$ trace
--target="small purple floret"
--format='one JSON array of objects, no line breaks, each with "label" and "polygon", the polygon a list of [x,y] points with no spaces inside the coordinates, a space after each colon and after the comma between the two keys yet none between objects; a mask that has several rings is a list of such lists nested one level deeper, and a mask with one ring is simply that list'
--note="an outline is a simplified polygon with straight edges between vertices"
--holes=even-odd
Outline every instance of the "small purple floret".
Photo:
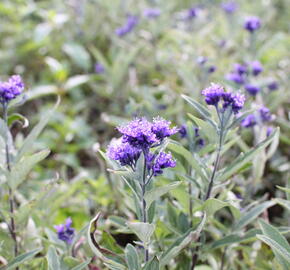
[{"label": "small purple floret", "polygon": [[121,166],[130,166],[134,168],[139,157],[140,157],[141,151],[141,150],[136,148],[132,146],[128,143],[123,143],[121,139],[113,139],[109,145],[107,151],[108,157],[113,160],[119,161]]},{"label": "small purple floret", "polygon": [[261,88],[260,90],[260,87],[250,84],[246,84],[245,87],[246,90],[250,95],[255,96],[256,96],[259,91],[260,93]]},{"label": "small purple floret", "polygon": [[72,226],[72,222],[71,218],[67,218],[65,224],[55,225],[54,228],[56,229],[57,233],[59,239],[67,243],[67,244],[71,244],[74,236],[75,231],[74,228],[70,227]]},{"label": "small purple floret", "polygon": [[176,166],[176,162],[177,161],[173,160],[171,153],[160,152],[158,156],[155,158],[154,163],[153,165],[149,165],[149,169],[151,167],[152,172],[153,170],[153,175],[155,176],[159,175],[163,173],[163,169],[171,167],[172,168]]},{"label": "small purple floret", "polygon": [[238,7],[237,3],[233,1],[228,1],[230,2],[225,2],[221,4],[221,8],[227,13],[230,14],[234,13],[237,9]]},{"label": "small purple floret", "polygon": [[274,91],[278,89],[278,83],[275,81],[273,81],[268,84],[268,88],[270,91]]},{"label": "small purple floret", "polygon": [[104,66],[100,63],[96,63],[95,66],[95,70],[96,74],[101,74],[105,72],[105,70]]},{"label": "small purple floret", "polygon": [[255,76],[259,75],[263,70],[263,68],[260,62],[256,60],[257,61],[253,61],[251,64],[252,74]]},{"label": "small purple floret", "polygon": [[244,29],[248,30],[251,34],[252,33],[257,30],[261,27],[261,22],[259,18],[255,16],[251,16],[253,17],[248,17],[245,21],[244,25]]},{"label": "small purple floret", "polygon": [[12,75],[7,82],[0,82],[0,102],[3,104],[5,104],[14,99],[21,94],[24,90],[24,84],[20,76],[18,75]]}]

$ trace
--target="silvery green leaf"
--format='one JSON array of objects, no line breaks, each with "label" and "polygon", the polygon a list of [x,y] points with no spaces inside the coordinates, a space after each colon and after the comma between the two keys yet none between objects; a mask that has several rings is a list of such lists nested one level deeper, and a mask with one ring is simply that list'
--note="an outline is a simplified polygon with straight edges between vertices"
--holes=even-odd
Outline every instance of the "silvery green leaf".
[{"label": "silvery green leaf", "polygon": [[148,210],[152,203],[157,200],[157,199],[171,190],[174,189],[182,183],[179,181],[175,181],[177,182],[174,182],[164,186],[154,188],[149,191],[146,192],[145,195],[146,206],[147,210]]},{"label": "silvery green leaf", "polygon": [[205,212],[206,212],[208,216],[214,215],[217,211],[225,207],[229,207],[231,211],[236,219],[240,217],[240,211],[235,206],[228,202],[225,202],[215,198],[211,198],[207,200],[206,200],[202,207]]},{"label": "silvery green leaf", "polygon": [[[290,256],[290,254],[290,246],[285,237],[274,227],[262,220],[259,221],[263,234],[263,235],[276,242],[277,246],[279,245],[280,246],[287,251]],[[285,270],[290,268],[290,257],[289,257],[288,261],[282,256],[281,255],[275,244],[274,245],[268,242],[263,239],[260,238],[261,240],[266,242],[272,248],[275,255],[279,263],[283,266]]]},{"label": "silvery green leaf", "polygon": [[91,259],[89,259],[84,262],[78,265],[71,269],[72,270],[80,270],[85,269],[85,267],[89,265],[91,261]]},{"label": "silvery green leaf", "polygon": [[278,261],[282,264],[285,270],[289,270],[290,262],[290,253],[282,246],[273,239],[270,238],[270,237],[263,235],[257,235],[257,237],[271,247],[275,254],[277,254],[276,256]]},{"label": "silvery green leaf", "polygon": [[81,45],[77,43],[71,43],[73,42],[64,44],[63,49],[63,50],[72,60],[77,66],[85,70],[87,70],[90,68],[91,62],[90,56],[86,49]]},{"label": "silvery green leaf", "polygon": [[290,210],[290,201],[288,200],[278,198],[274,200],[276,201],[276,202],[287,209],[289,212]]},{"label": "silvery green leaf", "polygon": [[47,256],[46,256],[48,264],[48,269],[51,270],[61,270],[60,258],[59,257],[57,254],[55,247],[51,246],[50,246],[48,250]]},{"label": "silvery green leaf", "polygon": [[274,131],[273,131],[271,135],[263,141],[254,147],[253,149],[246,153],[241,155],[232,162],[234,163],[231,164],[222,171],[220,172],[221,174],[219,178],[218,176],[218,181],[224,181],[228,179],[242,168],[245,164],[249,162],[263,149],[267,147],[276,136],[279,136],[279,128],[278,128]]},{"label": "silvery green leaf", "polygon": [[139,256],[136,249],[133,245],[129,244],[128,243],[125,249],[125,254],[127,265],[129,269],[130,270],[140,270],[141,268],[141,266],[139,260]]},{"label": "silvery green leaf", "polygon": [[10,189],[14,190],[25,180],[27,175],[33,167],[36,164],[47,157],[49,155],[50,151],[48,150],[44,150],[29,156],[25,156],[11,167],[11,171],[8,174],[7,178],[8,185],[12,188]]},{"label": "silvery green leaf", "polygon": [[156,225],[147,223],[141,222],[127,222],[127,226],[134,232],[143,243],[148,244],[150,241],[150,239],[153,234],[155,230],[155,226]]},{"label": "silvery green leaf", "polygon": [[260,204],[252,208],[248,211],[242,214],[241,218],[238,220],[236,222],[234,226],[234,230],[237,231],[241,230],[243,228],[247,225],[251,223],[253,221],[262,213],[267,209],[270,207],[271,207],[277,203],[273,200],[274,201],[267,201]]},{"label": "silvery green leaf", "polygon": [[60,102],[60,98],[58,97],[57,101],[53,108],[44,114],[42,116],[39,122],[38,123],[32,130],[26,138],[23,143],[17,154],[15,162],[19,161],[24,155],[32,152],[33,151],[33,147],[32,146],[34,142],[40,134],[44,128],[47,124],[50,118],[54,113]]},{"label": "silvery green leaf", "polygon": [[81,85],[86,83],[90,81],[90,76],[88,75],[75,75],[77,76],[70,77],[64,85],[64,89],[66,90],[70,90]]},{"label": "silvery green leaf", "polygon": [[158,261],[157,257],[154,257],[153,259],[146,263],[144,267],[143,266],[142,270],[157,270],[161,269],[159,267],[159,259]]},{"label": "silvery green leaf", "polygon": [[38,253],[43,249],[39,248],[34,250],[33,250],[26,253],[22,254],[18,256],[12,260],[6,265],[0,268],[0,270],[12,270],[16,267],[27,261],[31,259]]}]

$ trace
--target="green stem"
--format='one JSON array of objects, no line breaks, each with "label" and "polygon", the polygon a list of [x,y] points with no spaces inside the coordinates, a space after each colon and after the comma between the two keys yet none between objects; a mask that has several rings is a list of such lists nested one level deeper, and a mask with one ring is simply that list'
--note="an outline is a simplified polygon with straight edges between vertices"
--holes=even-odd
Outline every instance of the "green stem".
[{"label": "green stem", "polygon": [[[204,200],[205,201],[210,198],[213,187],[216,174],[218,167],[219,167],[221,152],[224,139],[224,121],[224,115],[223,113],[221,118],[218,109],[217,110],[218,116],[220,120],[220,125],[219,142],[217,151],[217,155],[214,164],[214,168],[211,176],[210,181]],[[194,270],[195,267],[198,259],[198,253],[200,245],[195,248],[195,251],[192,258],[192,263],[191,270]],[[197,242],[200,243],[201,239],[200,235]]]},{"label": "green stem", "polygon": [[[9,205],[11,216],[10,221],[10,225],[8,225],[11,236],[14,242],[14,256],[16,257],[18,254],[18,246],[16,230],[16,226],[14,216],[14,203],[15,201],[12,189],[9,186]],[[8,133],[7,136],[5,143],[6,161],[7,170],[10,172],[11,172],[11,167],[10,152],[8,140]],[[8,129],[8,108],[6,103],[4,103],[3,106],[3,119]],[[17,266],[16,270],[19,269]]]},{"label": "green stem", "polygon": [[[144,164],[143,173],[143,177],[141,185],[142,191],[142,221],[145,223],[147,223],[147,216],[146,203],[145,199],[146,185],[146,179],[147,165],[146,156],[144,152]],[[147,244],[148,243],[144,243],[144,252],[145,262],[148,262],[149,260],[149,252],[146,246]]]}]

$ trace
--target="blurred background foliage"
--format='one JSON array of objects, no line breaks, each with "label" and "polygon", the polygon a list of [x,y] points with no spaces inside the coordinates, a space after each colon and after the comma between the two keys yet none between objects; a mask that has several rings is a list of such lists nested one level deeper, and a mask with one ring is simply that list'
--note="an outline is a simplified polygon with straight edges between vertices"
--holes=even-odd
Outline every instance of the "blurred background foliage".
[{"label": "blurred background foliage", "polygon": [[[221,2],[212,0],[199,1],[181,0],[62,0],[1,0],[0,5],[0,71],[3,81],[9,75],[17,73],[21,75],[26,83],[26,103],[17,110],[29,119],[30,127],[22,128],[20,124],[13,125],[12,129],[16,144],[20,144],[24,137],[39,119],[41,114],[51,107],[58,94],[61,98],[61,104],[51,119],[45,131],[34,144],[35,149],[50,148],[52,153],[30,175],[30,180],[22,185],[22,195],[18,194],[18,200],[31,204],[36,196],[45,190],[50,192],[44,197],[33,218],[35,224],[27,224],[41,231],[46,225],[52,230],[53,224],[61,223],[67,216],[71,216],[77,230],[81,229],[97,211],[101,211],[107,215],[131,216],[117,191],[121,183],[117,177],[108,174],[105,162],[97,153],[97,149],[105,149],[112,137],[116,136],[115,126],[136,116],[144,115],[150,117],[160,115],[179,126],[187,121],[186,113],[192,110],[179,96],[183,93],[201,101],[199,92],[211,82],[218,82],[229,88],[235,87],[224,78],[230,71],[234,63],[258,59],[265,69],[258,83],[263,85],[272,80],[278,81],[278,91],[263,92],[263,102],[276,117],[272,125],[282,127],[279,148],[266,164],[263,174],[259,176],[255,196],[284,197],[283,192],[275,189],[276,185],[285,186],[290,168],[290,124],[289,119],[290,97],[289,83],[290,65],[289,49],[290,45],[289,0],[237,1],[240,8],[232,15],[226,14],[220,7]],[[257,34],[254,51],[249,48],[249,35],[243,28],[244,18],[249,15],[256,15],[262,19],[262,28]],[[124,24],[128,14],[139,15],[139,23],[133,31],[124,37],[118,37],[114,30]],[[255,134],[248,130],[241,130],[241,140],[231,150],[233,154],[245,150],[255,144]],[[279,225],[287,214],[278,205],[270,210],[270,219]],[[150,19],[143,16],[144,8],[160,8],[161,14],[158,18]],[[190,20],[183,20],[182,15],[193,6],[199,8],[198,15]],[[197,64],[200,57],[208,58],[206,66]],[[95,70],[96,63],[103,65],[104,71],[100,73]],[[210,73],[206,70],[211,66],[215,66],[217,71]],[[255,172],[246,172],[245,177],[251,178]],[[248,101],[249,109],[254,100],[249,96]],[[239,191],[247,188],[242,186]],[[49,203],[45,203],[47,196]]]}]

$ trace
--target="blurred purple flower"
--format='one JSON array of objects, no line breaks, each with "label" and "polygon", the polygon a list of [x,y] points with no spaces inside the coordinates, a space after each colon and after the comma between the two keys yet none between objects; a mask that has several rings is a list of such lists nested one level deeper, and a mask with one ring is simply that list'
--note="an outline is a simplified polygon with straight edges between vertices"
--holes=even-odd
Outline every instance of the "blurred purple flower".
[{"label": "blurred purple flower", "polygon": [[56,229],[57,233],[59,239],[67,243],[67,244],[71,244],[74,236],[75,231],[74,228],[70,227],[72,226],[72,222],[71,218],[67,218],[65,224],[55,225],[54,228]]},{"label": "blurred purple flower", "polygon": [[270,91],[274,91],[278,89],[278,83],[275,81],[273,81],[268,84],[268,88]]},{"label": "blurred purple flower", "polygon": [[273,127],[268,127],[267,129],[266,136],[269,137],[273,131]]},{"label": "blurred purple flower", "polygon": [[260,87],[250,84],[246,84],[245,87],[246,91],[251,95],[254,96],[261,90]]},{"label": "blurred purple flower", "polygon": [[208,60],[207,57],[201,56],[199,56],[196,61],[198,61],[196,62],[200,65],[204,65]]},{"label": "blurred purple flower", "polygon": [[161,10],[157,8],[148,8],[144,10],[143,13],[144,17],[146,17],[150,19],[153,19],[159,17],[161,14]]},{"label": "blurred purple flower", "polygon": [[216,66],[212,65],[208,68],[208,73],[214,73],[216,70],[217,69]]},{"label": "blurred purple flower", "polygon": [[194,7],[193,7],[189,8],[189,9],[185,11],[183,18],[185,20],[190,20],[196,17],[198,13],[198,8]]},{"label": "blurred purple flower", "polygon": [[262,106],[259,110],[259,112],[262,122],[269,122],[273,120],[273,116],[270,111],[267,107]]},{"label": "blurred purple flower", "polygon": [[252,71],[252,74],[255,76],[259,75],[263,70],[263,68],[260,62],[256,60],[257,61],[254,61],[250,63]]},{"label": "blurred purple flower", "polygon": [[120,27],[115,30],[116,35],[119,35],[117,36],[122,37],[131,32],[138,23],[139,22],[139,18],[136,16],[132,15],[128,15],[127,19],[126,24]]},{"label": "blurred purple flower", "polygon": [[247,66],[243,64],[235,63],[234,66],[234,71],[240,75],[246,74],[248,70]]},{"label": "blurred purple flower", "polygon": [[236,2],[232,1],[228,1],[228,2],[221,3],[221,7],[226,13],[231,14],[235,12],[237,10],[238,6]]},{"label": "blurred purple flower", "polygon": [[186,125],[184,124],[182,125],[181,126],[178,132],[179,132],[181,138],[185,138],[187,136],[187,132]]},{"label": "blurred purple flower", "polygon": [[241,121],[241,125],[246,128],[249,128],[255,126],[257,123],[254,115],[252,114],[251,114],[247,116]]},{"label": "blurred purple flower", "polygon": [[97,74],[101,74],[105,72],[105,70],[104,66],[100,63],[96,63],[95,66],[95,71]]},{"label": "blurred purple flower", "polygon": [[227,80],[235,82],[236,84],[240,84],[240,85],[245,83],[245,80],[243,76],[238,73],[230,73],[225,76],[225,77]]},{"label": "blurred purple flower", "polygon": [[244,29],[248,30],[251,34],[252,33],[257,30],[261,27],[261,20],[259,18],[255,16],[251,16],[251,17],[246,18],[244,25]]},{"label": "blurred purple flower", "polygon": [[18,75],[12,75],[7,82],[0,82],[0,102],[3,104],[5,104],[14,99],[21,94],[24,90],[24,84],[20,76]]}]

